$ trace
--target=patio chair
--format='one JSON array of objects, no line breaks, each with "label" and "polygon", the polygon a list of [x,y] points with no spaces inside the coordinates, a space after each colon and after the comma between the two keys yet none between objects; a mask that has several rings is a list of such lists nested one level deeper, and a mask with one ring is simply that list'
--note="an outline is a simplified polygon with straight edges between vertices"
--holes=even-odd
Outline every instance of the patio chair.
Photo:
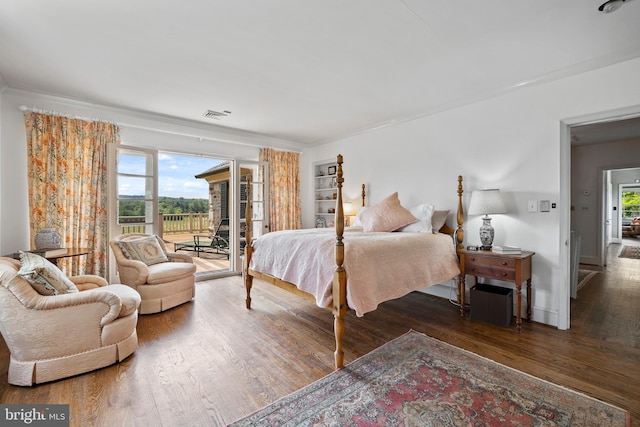
[{"label": "patio chair", "polygon": [[201,253],[222,254],[229,258],[229,218],[223,218],[219,223],[214,233],[210,235],[198,234],[194,235],[192,241],[174,242],[174,250],[178,251],[182,250],[187,251],[194,251],[199,258]]},{"label": "patio chair", "polygon": [[229,245],[230,237],[229,218],[223,218],[218,225],[214,234],[212,237],[213,243],[217,250],[222,253],[226,253],[227,257],[229,256]]}]

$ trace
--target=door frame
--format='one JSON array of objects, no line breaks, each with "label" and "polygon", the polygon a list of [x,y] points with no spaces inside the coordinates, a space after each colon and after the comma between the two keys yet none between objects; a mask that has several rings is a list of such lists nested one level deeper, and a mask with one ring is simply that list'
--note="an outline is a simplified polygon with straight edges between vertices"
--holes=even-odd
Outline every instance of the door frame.
[{"label": "door frame", "polygon": [[[154,204],[151,217],[150,225],[152,234],[158,234],[159,228],[157,211],[158,207],[158,150],[123,144],[108,144],[107,159],[107,171],[108,177],[107,190],[108,198],[107,207],[108,211],[107,216],[108,225],[107,230],[109,242],[119,233],[118,214],[117,194],[118,196],[118,177],[117,158],[119,150],[125,150],[143,153],[151,156],[152,162],[152,174],[147,176],[152,177],[152,195],[151,199]],[[110,282],[117,283],[117,270],[114,254],[109,250],[107,260],[107,273]]]},{"label": "door frame", "polygon": [[[621,120],[640,116],[640,106],[634,106],[614,110],[602,111],[596,113],[568,118],[560,120],[560,160],[559,164],[560,190],[559,198],[561,205],[559,210],[560,226],[558,243],[559,247],[559,259],[561,284],[557,288],[555,296],[557,303],[557,328],[563,330],[570,328],[570,256],[569,243],[571,223],[571,127],[588,124]],[[602,224],[599,224],[598,237],[602,232]],[[599,236],[599,245],[604,244]]]},{"label": "door frame", "polygon": [[[240,250],[240,224],[241,220],[240,216],[241,208],[241,170],[243,165],[255,167],[263,167],[264,175],[262,183],[252,182],[253,185],[260,184],[264,186],[262,194],[263,194],[263,217],[262,221],[263,227],[263,232],[267,232],[270,230],[269,217],[269,207],[270,203],[269,194],[270,193],[269,182],[270,172],[269,167],[269,163],[265,161],[237,159],[232,162],[233,166],[232,185],[234,197],[232,205],[233,211],[232,231],[237,238],[234,239],[234,250],[232,251],[235,255],[231,261],[232,271],[242,271],[242,256]],[[253,233],[253,238],[257,238],[260,234]],[[247,203],[252,202],[247,199]]]},{"label": "door frame", "polygon": [[[158,158],[158,153],[169,153],[179,156],[205,157],[229,162],[230,196],[229,202],[230,214],[233,219],[230,223],[230,232],[235,236],[239,236],[240,222],[239,214],[240,200],[240,164],[259,165],[264,165],[267,172],[266,177],[268,179],[268,163],[250,160],[227,159],[208,154],[196,154],[191,152],[141,147],[128,144],[113,144],[108,151],[108,223],[108,237],[111,241],[118,233],[119,228],[117,210],[117,179],[118,173],[116,163],[118,149],[130,150],[153,155],[153,198],[155,202],[153,219],[150,232],[154,234],[159,234],[158,213],[159,192],[158,183],[159,179]],[[232,241],[231,253],[236,255],[229,257],[229,269],[216,274],[216,277],[231,274],[237,274],[241,272],[242,268],[240,250],[240,239],[235,237]],[[108,276],[112,282],[117,281],[117,268],[113,255],[110,250],[107,262]],[[265,191],[267,203],[266,211],[268,215],[268,183]]]}]

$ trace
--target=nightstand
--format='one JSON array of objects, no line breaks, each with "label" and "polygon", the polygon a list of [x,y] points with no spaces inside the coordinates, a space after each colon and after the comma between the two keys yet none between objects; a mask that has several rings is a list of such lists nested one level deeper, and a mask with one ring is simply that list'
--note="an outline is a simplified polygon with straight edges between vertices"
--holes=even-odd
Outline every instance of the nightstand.
[{"label": "nightstand", "polygon": [[521,291],[522,283],[526,281],[527,299],[527,321],[531,320],[531,299],[532,256],[536,253],[528,251],[524,251],[520,254],[501,254],[488,251],[471,251],[464,249],[459,251],[460,263],[460,268],[463,279],[463,292],[465,287],[464,283],[467,275],[475,276],[477,281],[477,277],[500,280],[514,284],[516,289],[516,331],[521,334],[522,317],[521,314],[521,303],[522,295]]}]

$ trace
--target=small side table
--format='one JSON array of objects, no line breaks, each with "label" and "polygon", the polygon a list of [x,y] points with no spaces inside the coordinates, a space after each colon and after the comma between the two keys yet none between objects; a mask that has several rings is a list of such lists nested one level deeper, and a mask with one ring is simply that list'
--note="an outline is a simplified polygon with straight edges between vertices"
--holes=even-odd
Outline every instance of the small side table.
[{"label": "small side table", "polygon": [[480,277],[499,280],[515,284],[516,290],[516,327],[517,333],[521,333],[522,317],[521,309],[522,289],[522,283],[526,281],[527,301],[527,320],[530,321],[532,313],[531,308],[532,290],[531,292],[532,262],[532,256],[536,253],[528,251],[524,251],[520,254],[502,254],[489,251],[471,251],[464,249],[459,251],[460,261],[460,268],[462,276],[463,292],[466,275],[471,275],[476,277]]},{"label": "small side table", "polygon": [[[47,260],[55,264],[56,264],[58,260],[63,258],[70,257],[86,255],[92,252],[92,249],[88,248],[67,248],[67,252],[65,253],[49,257],[46,257]],[[15,259],[20,259],[19,252],[15,252],[11,254],[3,255],[5,257],[9,257]]]},{"label": "small side table", "polygon": [[49,257],[46,259],[55,264],[57,264],[58,260],[64,258],[68,257],[72,257],[86,255],[92,252],[92,249],[88,248],[67,248],[67,253],[58,255],[51,257]]}]

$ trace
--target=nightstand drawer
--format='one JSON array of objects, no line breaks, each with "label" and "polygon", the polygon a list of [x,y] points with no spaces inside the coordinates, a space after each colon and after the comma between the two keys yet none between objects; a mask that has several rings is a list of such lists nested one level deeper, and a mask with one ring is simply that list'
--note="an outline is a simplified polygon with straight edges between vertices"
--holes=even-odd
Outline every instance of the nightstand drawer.
[{"label": "nightstand drawer", "polygon": [[514,281],[516,273],[515,269],[510,269],[497,266],[493,266],[485,264],[479,264],[475,265],[465,265],[465,273],[470,275],[477,276],[482,276],[482,277],[508,281]]},{"label": "nightstand drawer", "polygon": [[509,269],[514,269],[516,264],[516,260],[512,258],[497,258],[485,256],[481,256],[467,255],[465,258],[465,266],[471,267],[472,266],[489,266],[502,268]]},{"label": "nightstand drawer", "polygon": [[516,263],[515,259],[486,257],[469,256],[465,258],[465,274],[490,278],[501,280],[515,280],[515,269]]}]

